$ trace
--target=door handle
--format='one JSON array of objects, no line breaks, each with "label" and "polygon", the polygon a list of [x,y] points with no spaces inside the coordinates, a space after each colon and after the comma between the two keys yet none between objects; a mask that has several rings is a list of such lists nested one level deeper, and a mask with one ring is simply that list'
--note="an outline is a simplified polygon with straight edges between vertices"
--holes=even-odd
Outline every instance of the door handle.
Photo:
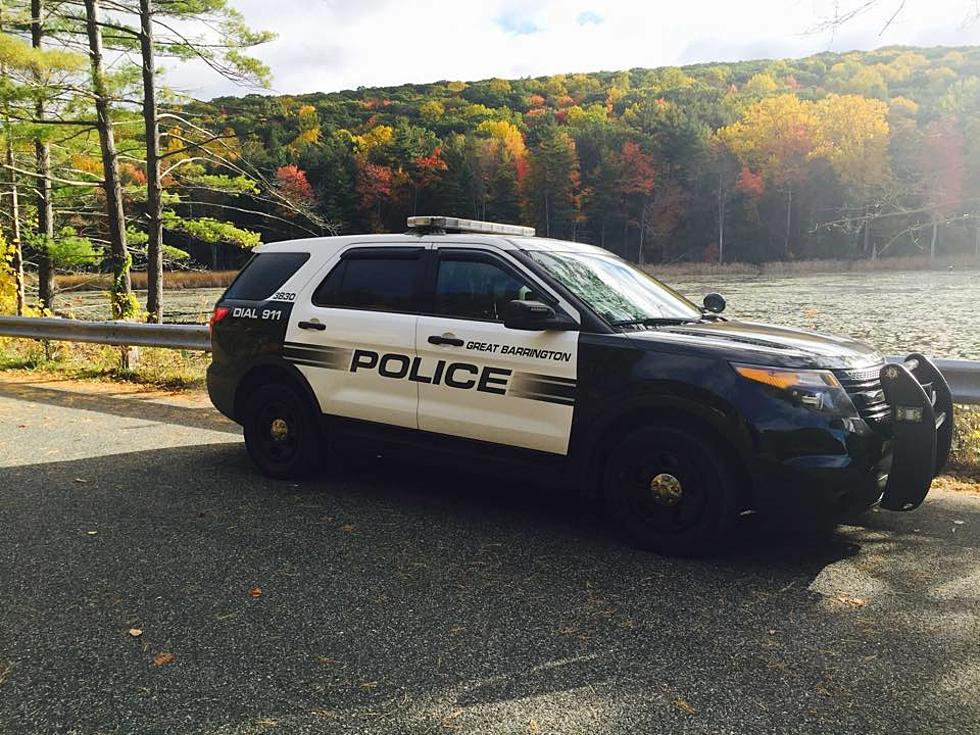
[{"label": "door handle", "polygon": [[458,347],[462,347],[464,344],[464,340],[450,336],[442,336],[434,335],[428,337],[428,343],[436,345],[446,345]]},{"label": "door handle", "polygon": [[296,325],[302,329],[311,329],[319,331],[322,331],[326,329],[326,325],[320,322],[316,321],[301,321]]}]

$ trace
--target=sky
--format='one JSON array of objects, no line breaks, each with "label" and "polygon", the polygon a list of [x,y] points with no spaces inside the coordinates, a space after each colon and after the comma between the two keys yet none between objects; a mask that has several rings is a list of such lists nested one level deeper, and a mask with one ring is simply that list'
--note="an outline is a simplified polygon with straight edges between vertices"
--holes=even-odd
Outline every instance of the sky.
[{"label": "sky", "polygon": [[[835,15],[865,4],[864,0],[454,0],[230,0],[252,28],[277,32],[277,39],[252,53],[270,66],[273,74],[271,93],[293,94],[437,81],[519,77],[749,59],[797,57],[824,51],[867,49],[888,45],[980,45],[980,0],[878,0],[874,7],[833,30],[821,26]],[[170,69],[169,83],[199,99],[257,91],[238,87],[191,63]],[[901,5],[902,9],[889,25],[889,19]]]}]

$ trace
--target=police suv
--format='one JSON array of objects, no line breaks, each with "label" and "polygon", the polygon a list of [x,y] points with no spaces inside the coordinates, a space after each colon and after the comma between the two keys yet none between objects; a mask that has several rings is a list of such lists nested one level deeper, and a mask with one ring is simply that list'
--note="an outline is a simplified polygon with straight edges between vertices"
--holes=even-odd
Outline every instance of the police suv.
[{"label": "police suv", "polygon": [[600,496],[609,515],[640,545],[665,552],[694,553],[722,539],[736,516],[747,509],[833,518],[879,503],[889,510],[911,510],[920,504],[949,453],[953,420],[950,390],[935,366],[921,354],[888,365],[877,351],[852,340],[721,317],[725,300],[711,293],[700,307],[623,260],[596,246],[536,237],[530,228],[444,217],[410,217],[406,234],[316,238],[261,245],[217,304],[210,322],[213,354],[206,384],[215,407],[243,426],[247,452],[261,471],[276,478],[308,476],[323,464],[326,445],[353,440],[387,452],[408,449],[414,456],[535,473],[574,492]]}]

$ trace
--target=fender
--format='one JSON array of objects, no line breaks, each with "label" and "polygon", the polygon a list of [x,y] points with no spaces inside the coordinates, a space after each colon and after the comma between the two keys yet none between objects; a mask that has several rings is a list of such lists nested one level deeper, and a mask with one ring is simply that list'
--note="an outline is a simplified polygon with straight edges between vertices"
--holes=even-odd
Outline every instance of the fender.
[{"label": "fender", "polygon": [[278,355],[263,355],[251,361],[243,371],[235,389],[233,404],[233,414],[232,419],[240,423],[241,412],[243,399],[251,388],[263,381],[274,377],[280,380],[284,379],[292,383],[301,390],[311,406],[316,406],[319,413],[319,404],[312,388],[304,375],[292,364]]},{"label": "fender", "polygon": [[588,492],[597,487],[598,473],[602,469],[603,456],[611,444],[631,429],[655,418],[664,417],[677,424],[679,415],[688,418],[693,422],[703,425],[730,448],[741,469],[748,473],[751,463],[753,441],[750,433],[734,407],[720,396],[693,385],[664,380],[652,380],[626,388],[616,396],[605,399],[598,412],[575,418],[569,456],[570,477],[585,485],[580,488]]}]

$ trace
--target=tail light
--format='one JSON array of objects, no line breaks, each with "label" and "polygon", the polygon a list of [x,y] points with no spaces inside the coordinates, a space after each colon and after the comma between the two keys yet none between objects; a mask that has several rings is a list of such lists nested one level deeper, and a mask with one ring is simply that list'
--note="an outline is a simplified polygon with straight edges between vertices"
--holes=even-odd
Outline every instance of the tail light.
[{"label": "tail light", "polygon": [[221,321],[229,314],[231,310],[230,307],[216,306],[208,322],[209,335],[213,335],[214,326]]}]

